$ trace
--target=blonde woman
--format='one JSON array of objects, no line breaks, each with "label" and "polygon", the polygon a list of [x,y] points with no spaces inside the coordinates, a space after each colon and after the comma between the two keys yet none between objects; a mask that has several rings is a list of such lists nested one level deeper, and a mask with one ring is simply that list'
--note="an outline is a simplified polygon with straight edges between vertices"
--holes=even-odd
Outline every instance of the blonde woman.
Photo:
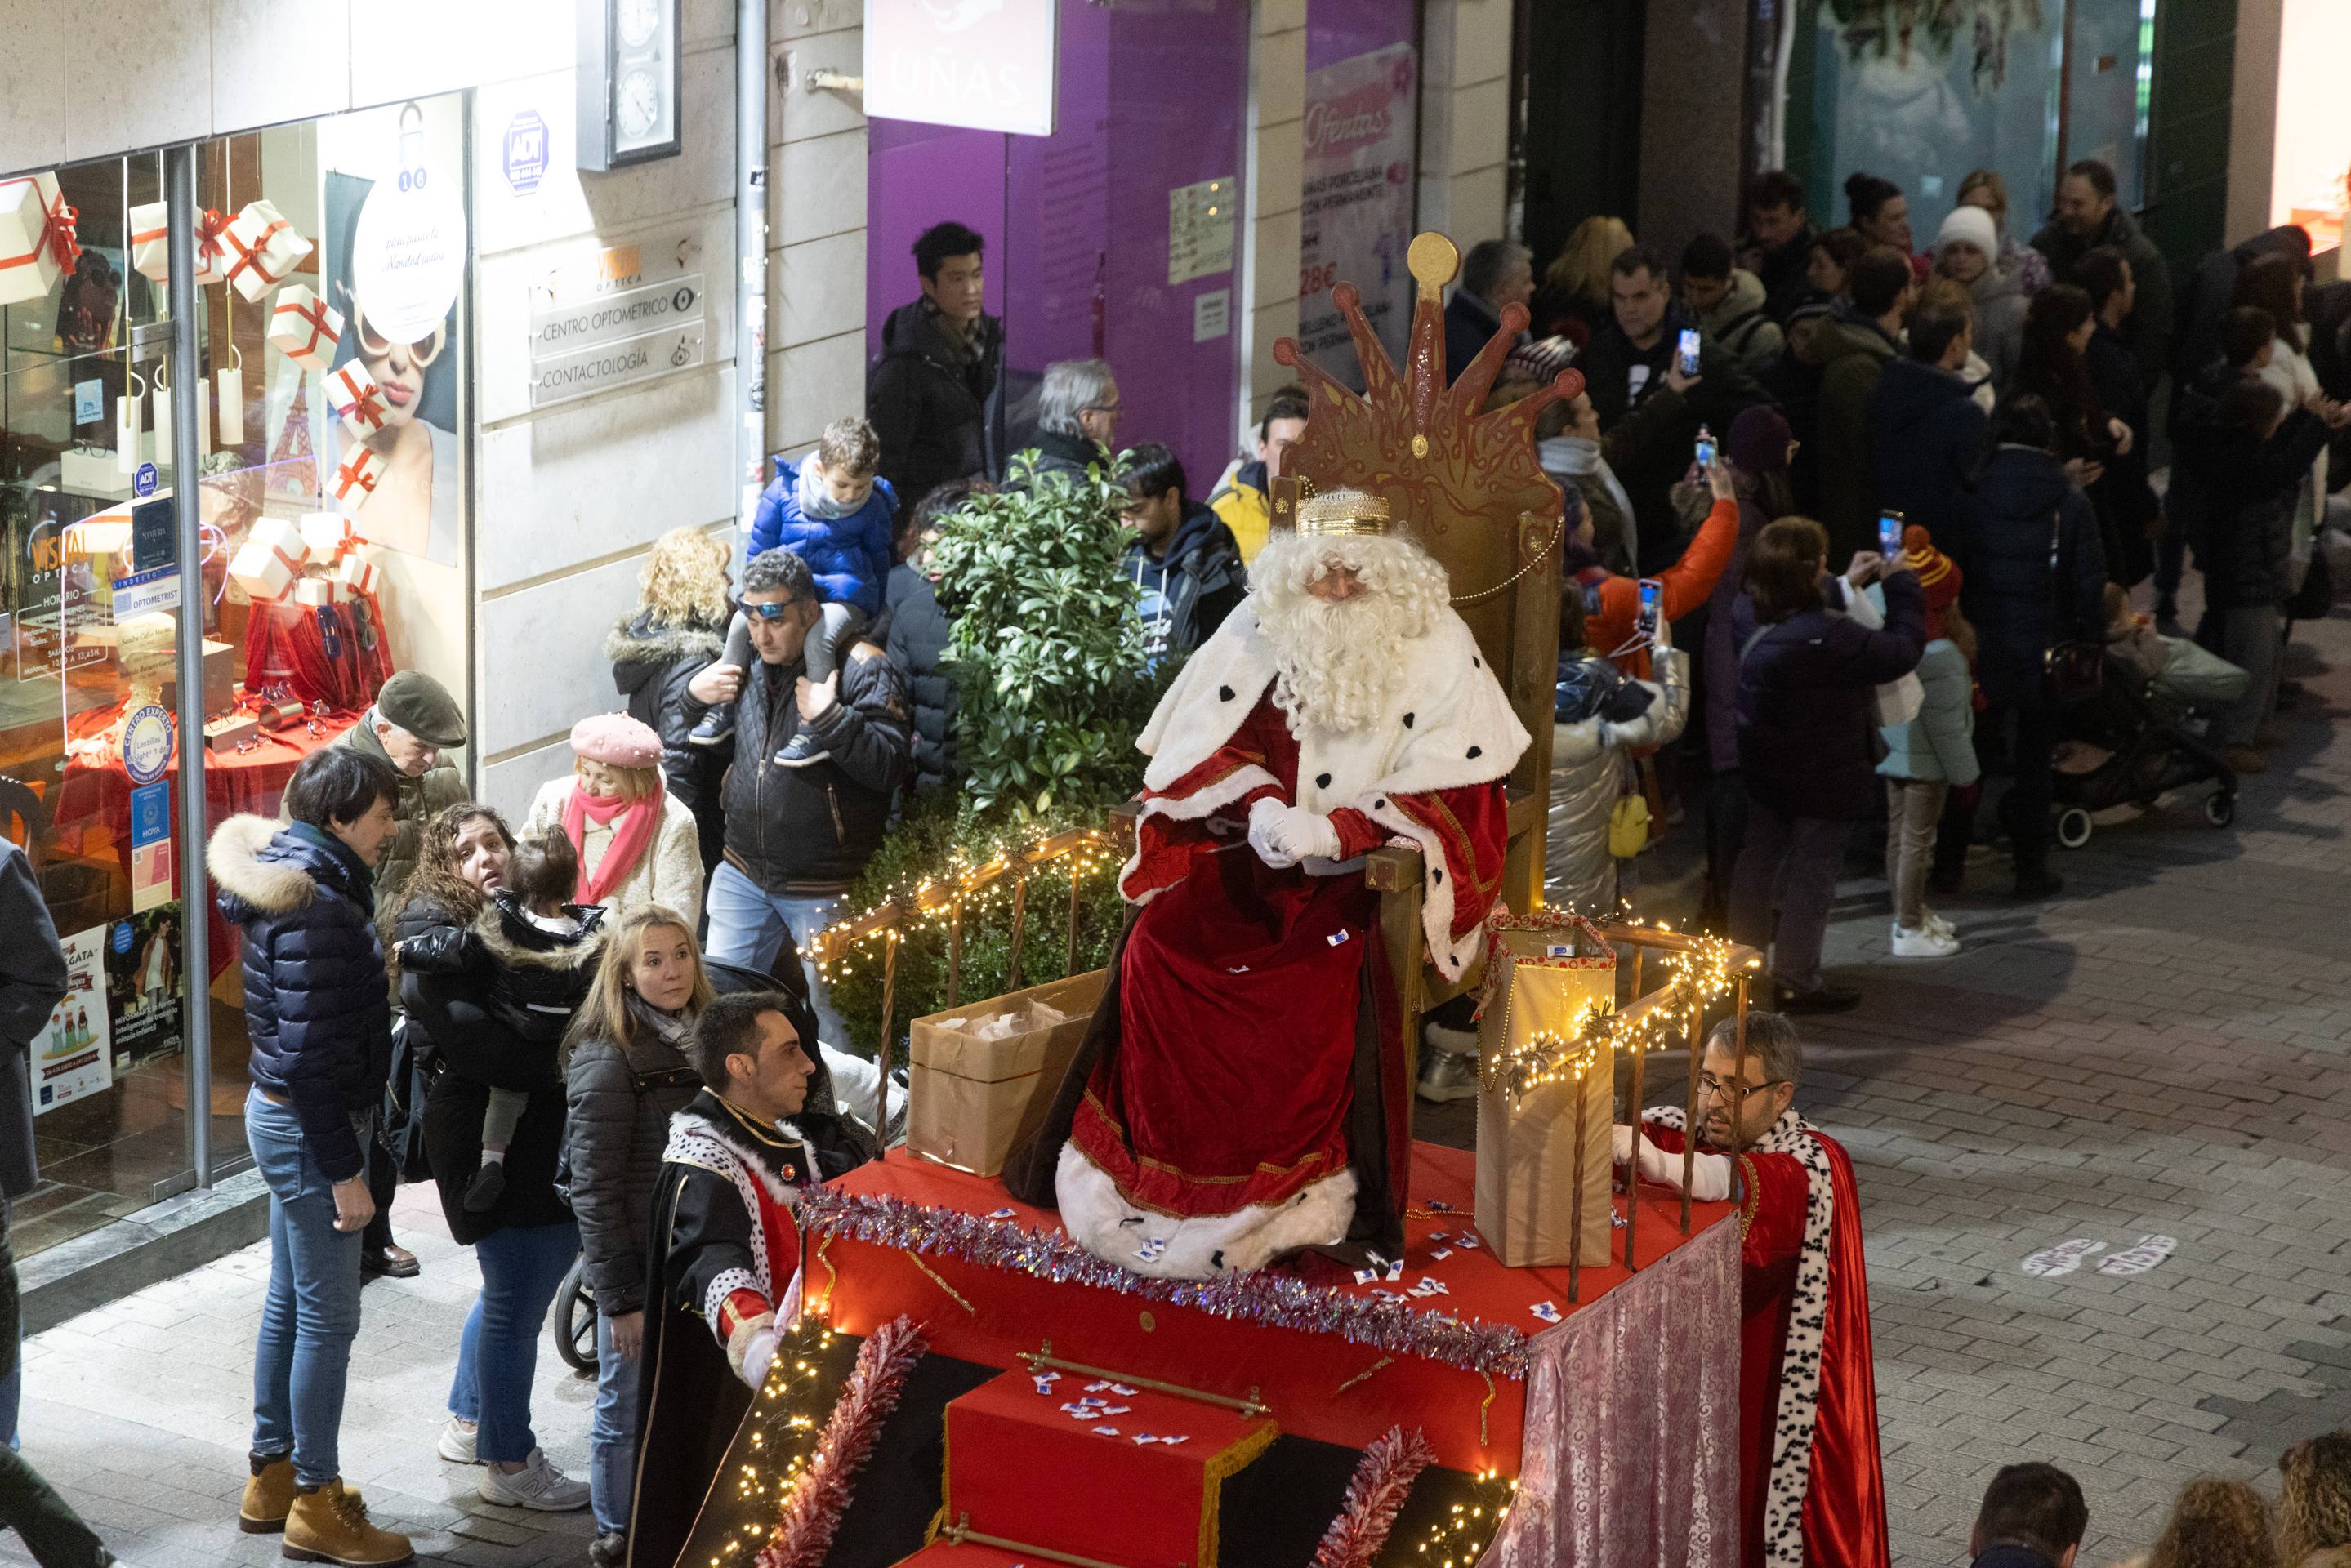
[{"label": "blonde woman", "polygon": [[597,1303],[598,1390],[591,1428],[590,1486],[598,1534],[590,1551],[591,1564],[614,1568],[626,1562],[646,1303],[646,1257],[651,1201],[672,1116],[703,1086],[681,1047],[692,1022],[713,996],[687,914],[651,902],[628,911],[608,935],[598,971],[566,1041],[567,1154],[586,1282]]},{"label": "blonde woman", "polygon": [[2295,1444],[2281,1457],[2280,1542],[2284,1568],[2351,1568],[2351,1430],[2339,1430]]},{"label": "blonde woman", "polygon": [[719,786],[726,753],[689,742],[695,722],[709,704],[733,699],[743,672],[720,661],[734,608],[729,594],[730,546],[721,536],[689,526],[673,529],[655,541],[640,573],[640,606],[611,629],[604,649],[629,715],[653,729],[661,739],[662,768],[670,795],[690,810],[696,820],[702,866],[705,874],[717,864],[724,844]]},{"label": "blonde woman", "polygon": [[2008,193],[2004,177],[1996,169],[1980,168],[1970,171],[1959,183],[1957,197],[1958,205],[1981,208],[1991,214],[1997,236],[1996,265],[2013,275],[2022,295],[2028,298],[2053,281],[2046,256],[2029,246],[2019,244],[2007,226]]},{"label": "blonde woman", "polygon": [[683,911],[690,926],[699,918],[703,876],[694,813],[664,787],[660,739],[651,728],[623,712],[582,719],[570,732],[575,761],[572,777],[551,780],[539,790],[526,822],[525,836],[546,828],[561,831],[579,853],[580,878],[577,903],[606,906],[615,918],[649,902]]},{"label": "blonde woman", "polygon": [[1596,214],[1581,222],[1545,273],[1543,282],[1531,306],[1534,337],[1564,335],[1581,350],[1612,317],[1610,268],[1616,256],[1635,244],[1631,230],[1618,218]]}]

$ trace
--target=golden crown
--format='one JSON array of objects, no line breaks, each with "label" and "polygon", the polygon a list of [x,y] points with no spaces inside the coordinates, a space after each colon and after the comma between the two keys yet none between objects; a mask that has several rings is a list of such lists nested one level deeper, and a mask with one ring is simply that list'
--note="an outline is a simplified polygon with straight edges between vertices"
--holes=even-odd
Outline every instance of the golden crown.
[{"label": "golden crown", "polygon": [[1390,532],[1391,522],[1389,505],[1384,498],[1357,490],[1341,489],[1314,494],[1298,503],[1295,525],[1300,535],[1310,537],[1384,536]]}]

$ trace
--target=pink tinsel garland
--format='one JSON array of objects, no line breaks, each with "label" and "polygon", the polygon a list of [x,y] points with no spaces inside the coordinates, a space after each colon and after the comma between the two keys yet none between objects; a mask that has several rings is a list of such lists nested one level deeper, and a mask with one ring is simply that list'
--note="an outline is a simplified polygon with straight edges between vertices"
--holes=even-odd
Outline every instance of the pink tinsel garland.
[{"label": "pink tinsel garland", "polygon": [[810,1248],[826,1235],[1023,1273],[1053,1282],[1079,1284],[1199,1310],[1227,1319],[1331,1334],[1393,1355],[1419,1356],[1461,1369],[1523,1381],[1529,1366],[1528,1336],[1508,1324],[1475,1322],[1305,1282],[1270,1270],[1200,1281],[1142,1276],[1089,1254],[1060,1231],[1030,1230],[959,1210],[892,1197],[852,1194],[820,1185],[803,1191],[796,1213]]},{"label": "pink tinsel garland", "polygon": [[1435,1452],[1417,1428],[1409,1433],[1395,1426],[1366,1449],[1350,1481],[1342,1512],[1332,1520],[1319,1545],[1311,1568],[1368,1568],[1385,1544],[1395,1520],[1419,1473],[1436,1459]]},{"label": "pink tinsel garland", "polygon": [[827,1555],[838,1525],[851,1501],[856,1476],[870,1456],[880,1429],[899,1401],[906,1377],[927,1346],[920,1332],[903,1314],[867,1337],[809,1462],[780,1503],[777,1523],[753,1568],[817,1568]]}]

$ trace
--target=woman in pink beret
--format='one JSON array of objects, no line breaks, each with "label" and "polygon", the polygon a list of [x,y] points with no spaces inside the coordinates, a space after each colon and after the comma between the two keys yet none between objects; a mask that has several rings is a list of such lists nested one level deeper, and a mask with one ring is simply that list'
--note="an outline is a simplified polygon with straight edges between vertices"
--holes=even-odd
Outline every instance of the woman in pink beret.
[{"label": "woman in pink beret", "polygon": [[703,877],[694,814],[664,788],[660,738],[651,727],[624,712],[582,719],[570,732],[575,759],[573,777],[550,781],[540,788],[528,815],[525,834],[548,826],[560,827],[578,850],[580,868],[577,903],[606,906],[613,921],[637,906],[653,902],[684,913],[691,929],[699,919]]}]

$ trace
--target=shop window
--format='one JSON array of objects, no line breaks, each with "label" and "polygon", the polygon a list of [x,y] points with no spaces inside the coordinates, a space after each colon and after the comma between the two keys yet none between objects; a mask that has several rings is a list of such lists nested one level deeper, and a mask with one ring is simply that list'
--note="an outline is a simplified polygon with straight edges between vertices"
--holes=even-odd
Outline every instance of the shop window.
[{"label": "shop window", "polygon": [[[183,790],[200,776],[210,825],[236,811],[275,815],[295,765],[354,723],[390,670],[413,665],[465,691],[465,221],[462,97],[453,96],[201,143],[192,238],[198,255],[193,358],[174,350],[162,155],[149,153],[67,167],[32,182],[72,228],[42,265],[0,275],[0,827],[29,856],[74,973],[74,989],[31,1052],[41,1189],[18,1207],[20,1253],[94,1228],[194,1182],[194,1116],[208,1115],[213,1174],[241,1165],[247,1050],[235,940],[206,896],[211,973],[185,974],[185,907],[175,861]],[[174,383],[194,382],[200,559],[177,556]],[[213,1091],[208,1106],[188,1103],[191,1005],[207,1008]],[[205,639],[200,670],[178,656],[179,576],[195,576]],[[201,681],[205,733],[176,736],[183,681]],[[175,733],[158,746],[157,709]]]}]

